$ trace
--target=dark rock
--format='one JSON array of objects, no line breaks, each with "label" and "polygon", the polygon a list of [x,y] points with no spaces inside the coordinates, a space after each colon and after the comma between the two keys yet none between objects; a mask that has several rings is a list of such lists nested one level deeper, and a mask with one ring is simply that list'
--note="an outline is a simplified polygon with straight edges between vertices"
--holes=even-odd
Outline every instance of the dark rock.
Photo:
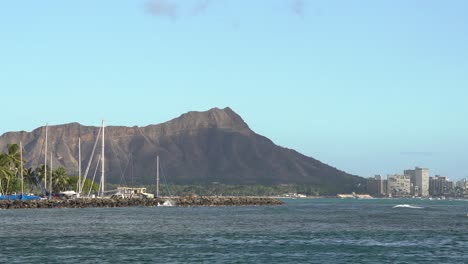
[{"label": "dark rock", "polygon": [[[168,199],[159,198],[155,199],[92,199],[60,200],[20,201],[0,201],[0,209],[42,208],[76,208],[99,207],[119,207],[142,206],[148,207],[157,206],[158,204],[162,204]],[[178,206],[241,206],[264,205],[280,205],[284,203],[279,200],[270,198],[240,197],[197,197],[193,198],[187,197],[182,197],[178,198],[170,198]]]}]

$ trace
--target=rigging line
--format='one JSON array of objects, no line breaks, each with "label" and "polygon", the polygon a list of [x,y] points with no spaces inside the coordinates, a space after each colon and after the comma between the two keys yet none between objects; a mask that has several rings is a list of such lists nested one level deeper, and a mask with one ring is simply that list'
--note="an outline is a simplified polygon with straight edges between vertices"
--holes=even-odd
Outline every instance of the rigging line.
[{"label": "rigging line", "polygon": [[164,174],[163,176],[163,180],[166,187],[166,190],[170,198],[171,197],[172,197],[169,186],[167,179]]},{"label": "rigging line", "polygon": [[134,182],[134,161],[133,154],[131,154],[131,166],[130,170],[131,180],[131,184],[132,186],[130,187],[134,188],[135,187]]},{"label": "rigging line", "polygon": [[[118,157],[118,156],[114,150],[114,144],[113,140],[110,140],[111,148],[111,150],[115,157],[117,158],[120,171],[121,176],[120,180],[121,182],[119,183],[122,183],[122,180],[123,178],[125,182],[124,176],[126,169],[125,167],[125,170],[122,170],[122,166],[120,157]],[[126,182],[125,183],[126,185]]]},{"label": "rigging line", "polygon": [[85,173],[82,178],[83,178],[83,181],[81,189],[83,189],[84,185],[85,180],[86,181],[92,161],[93,161],[93,159],[97,145],[98,141],[99,141],[102,128],[100,126],[98,134],[96,138],[96,140],[94,144],[90,159],[89,159],[87,167],[85,171]]},{"label": "rigging line", "polygon": [[159,178],[160,182],[161,180],[162,171],[161,162],[159,164],[159,168],[158,167],[158,161],[156,158],[153,163],[153,168],[156,173],[156,177],[158,172],[158,168],[159,170]]},{"label": "rigging line", "polygon": [[[48,155],[45,153],[45,149],[46,137],[44,133],[44,137],[42,143],[40,155],[36,158],[38,160],[37,164],[39,168],[40,167],[40,163],[39,159],[41,158],[43,154]],[[45,190],[45,185],[43,190],[42,185],[42,180],[39,180],[38,184],[41,186],[39,186],[42,192],[44,189]],[[46,170],[46,168],[47,164],[44,164],[44,170]],[[47,129],[47,126],[43,128],[46,129]],[[44,195],[46,192],[44,191]],[[43,176],[44,178],[44,175]]]},{"label": "rigging line", "polygon": [[169,196],[171,197],[173,195],[171,195],[167,179],[166,179],[163,166],[162,167],[160,163],[160,165],[161,175],[163,179],[164,184],[166,188],[166,192],[167,191]]},{"label": "rigging line", "polygon": [[[154,140],[146,135],[142,129],[141,127],[137,126],[137,130],[142,137],[146,140],[151,143],[157,148],[159,149],[161,145],[159,141],[157,135],[155,138],[155,140]],[[142,181],[144,180],[139,179]],[[154,166],[156,165],[155,163]]]},{"label": "rigging line", "polygon": [[154,188],[155,198],[157,198],[159,184],[158,186],[158,174],[157,159],[154,159],[153,163],[151,164],[150,171],[150,175],[151,175],[151,171],[155,173],[151,176],[153,177],[154,177]]},{"label": "rigging line", "polygon": [[[157,160],[155,159],[151,165],[150,170],[150,177],[151,177],[155,175],[151,175],[151,171],[155,171],[157,175],[157,164],[156,166]],[[157,178],[156,176],[155,178]],[[156,186],[155,188],[157,188]],[[155,192],[156,194],[156,191]],[[156,198],[156,195],[155,196]]]},{"label": "rigging line", "polygon": [[137,126],[137,129],[140,133],[142,137],[155,145],[159,145],[157,146],[161,145],[159,143],[159,141],[156,136],[156,141],[158,142],[156,142],[145,135],[140,127]]},{"label": "rigging line", "polygon": [[[98,168],[99,168],[99,166],[101,159],[100,160],[101,155],[100,154],[97,162],[96,168],[94,173],[92,182],[91,182],[88,194],[88,198],[89,197],[94,183]],[[99,196],[99,193],[98,194]]]},{"label": "rigging line", "polygon": [[100,197],[101,196],[101,192],[103,195],[103,191],[102,193],[101,190],[102,184],[102,180],[100,180],[98,188],[98,192],[97,197]]},{"label": "rigging line", "polygon": [[78,122],[78,146],[77,144],[78,152],[78,162],[77,160],[78,166],[78,175],[77,184],[77,188],[76,192],[79,193],[80,193],[81,183],[81,167],[82,163],[81,165],[81,126]]},{"label": "rigging line", "polygon": [[130,157],[129,159],[124,170],[123,174],[121,175],[120,184],[122,184],[122,181],[126,187],[127,184],[126,179],[125,177],[125,174],[130,165]]},{"label": "rigging line", "polygon": [[[46,136],[44,136],[41,146],[40,151],[41,149],[40,155],[35,158],[34,161],[37,160],[39,160],[43,154],[44,153],[45,137]],[[33,163],[33,161],[31,161],[31,166]],[[39,166],[39,161],[37,165]]]}]

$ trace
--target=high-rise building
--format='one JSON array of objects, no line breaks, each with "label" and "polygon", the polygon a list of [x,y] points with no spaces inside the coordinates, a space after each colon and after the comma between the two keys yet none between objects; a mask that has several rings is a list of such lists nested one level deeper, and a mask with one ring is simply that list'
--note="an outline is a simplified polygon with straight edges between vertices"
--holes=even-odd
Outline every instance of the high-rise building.
[{"label": "high-rise building", "polygon": [[415,186],[415,170],[413,169],[407,169],[409,170],[404,170],[404,175],[410,177],[411,187],[411,195],[416,195],[414,194],[418,192],[418,187]]},{"label": "high-rise building", "polygon": [[388,195],[392,197],[396,197],[409,196],[411,195],[411,185],[410,176],[404,175],[388,175],[387,178],[387,187]]},{"label": "high-rise building", "polygon": [[434,177],[430,177],[429,184],[429,194],[433,196],[438,196],[449,195],[453,194],[454,189],[453,182],[452,182],[446,177],[445,177],[437,175]]},{"label": "high-rise building", "polygon": [[415,193],[415,195],[424,196],[429,196],[429,169],[416,167],[415,170],[415,188],[417,185],[419,192]]},{"label": "high-rise building", "polygon": [[456,195],[460,196],[464,196],[468,194],[468,179],[464,178],[466,179],[464,179],[457,181],[455,191],[456,189]]},{"label": "high-rise building", "polygon": [[384,182],[383,177],[379,175],[375,175],[374,177],[368,178],[367,183],[367,192],[372,195],[380,196],[384,196],[386,194],[384,186]]},{"label": "high-rise building", "polygon": [[457,187],[465,189],[468,188],[468,179],[464,178],[466,179],[462,179],[458,181],[457,181],[456,185]]},{"label": "high-rise building", "polygon": [[429,169],[416,167],[413,171],[413,169],[409,169],[404,171],[404,175],[408,176],[410,177],[411,187],[411,194],[417,196],[429,196]]}]

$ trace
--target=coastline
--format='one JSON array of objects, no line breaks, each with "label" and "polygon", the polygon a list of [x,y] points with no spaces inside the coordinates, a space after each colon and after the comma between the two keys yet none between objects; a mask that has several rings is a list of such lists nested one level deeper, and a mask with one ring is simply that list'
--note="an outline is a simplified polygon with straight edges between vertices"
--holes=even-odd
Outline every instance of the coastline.
[{"label": "coastline", "polygon": [[265,197],[202,197],[183,197],[167,198],[145,199],[135,198],[127,199],[95,198],[91,198],[60,200],[34,200],[30,201],[14,200],[6,200],[0,201],[0,209],[17,209],[70,208],[107,208],[130,207],[154,207],[162,204],[168,200],[175,202],[175,206],[179,207],[202,206],[265,206],[282,205],[285,203],[278,199]]}]

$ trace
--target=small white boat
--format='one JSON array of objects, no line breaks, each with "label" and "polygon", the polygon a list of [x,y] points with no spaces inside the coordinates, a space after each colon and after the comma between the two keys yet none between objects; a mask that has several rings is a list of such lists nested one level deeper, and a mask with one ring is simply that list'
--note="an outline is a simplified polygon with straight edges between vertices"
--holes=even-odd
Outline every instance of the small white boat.
[{"label": "small white boat", "polygon": [[153,199],[155,194],[151,194],[146,192],[146,188],[142,188],[124,187],[117,187],[117,192],[113,195],[110,197],[117,198],[123,198],[127,199],[132,198],[144,198]]},{"label": "small white boat", "polygon": [[159,204],[158,202],[158,206],[165,207],[170,207],[175,206],[174,202],[171,200],[166,200],[163,204]]},{"label": "small white boat", "polygon": [[78,198],[79,196],[80,195],[76,192],[72,190],[73,191],[65,191],[59,192],[59,195],[63,196],[67,198]]}]

